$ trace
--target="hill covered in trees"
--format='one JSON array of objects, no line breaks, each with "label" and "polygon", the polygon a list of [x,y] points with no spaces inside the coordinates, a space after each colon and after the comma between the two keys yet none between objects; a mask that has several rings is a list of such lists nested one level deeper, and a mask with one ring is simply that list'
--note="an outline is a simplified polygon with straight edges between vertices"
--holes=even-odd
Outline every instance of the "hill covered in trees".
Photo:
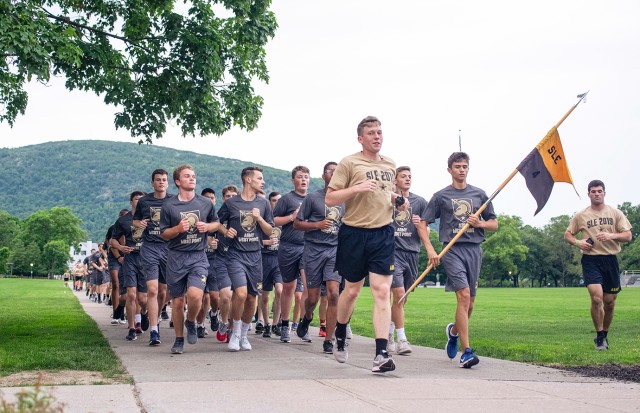
[{"label": "hill covered in trees", "polygon": [[[150,191],[151,172],[158,167],[169,171],[170,179],[174,167],[184,164],[193,164],[197,174],[198,192],[205,187],[212,187],[218,195],[223,186],[233,184],[241,188],[240,173],[243,167],[255,165],[263,168],[266,182],[265,191],[287,192],[291,190],[290,172],[277,169],[243,160],[230,159],[157,146],[118,142],[84,140],[53,142],[17,148],[0,148],[0,208],[22,219],[38,211],[58,206],[69,207],[82,221],[82,228],[87,231],[87,237],[95,242],[103,239],[107,229],[115,220],[120,209],[129,207],[129,193],[135,190]],[[322,181],[316,178],[311,181],[311,190],[322,187]],[[176,193],[176,186],[170,186],[169,192]]]}]

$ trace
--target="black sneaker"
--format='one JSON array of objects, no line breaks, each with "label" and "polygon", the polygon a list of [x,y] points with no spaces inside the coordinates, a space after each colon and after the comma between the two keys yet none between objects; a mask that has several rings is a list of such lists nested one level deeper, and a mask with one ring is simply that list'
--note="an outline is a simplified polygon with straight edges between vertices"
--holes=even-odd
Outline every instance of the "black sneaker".
[{"label": "black sneaker", "polygon": [[162,309],[161,314],[161,319],[164,320],[168,320],[169,318],[169,316],[166,309],[166,306]]},{"label": "black sneaker", "polygon": [[205,327],[203,326],[197,326],[197,337],[200,338],[204,338],[205,336]]},{"label": "black sneaker", "polygon": [[311,321],[312,320],[307,320],[306,317],[303,317],[303,320],[297,324],[296,329],[296,333],[298,337],[306,341],[305,339],[306,335],[307,337],[309,325]]},{"label": "black sneaker", "polygon": [[272,334],[276,335],[274,336],[279,336],[281,335],[280,330],[280,326],[279,324],[277,325],[272,325]]},{"label": "black sneaker", "polygon": [[324,341],[323,344],[323,352],[327,354],[333,354],[333,343],[330,341]]},{"label": "black sneaker", "polygon": [[271,338],[271,326],[268,324],[266,324],[263,331],[262,336],[264,338]]},{"label": "black sneaker", "polygon": [[189,344],[196,344],[198,339],[196,324],[195,322],[187,320],[186,319],[184,324],[186,328],[187,332],[187,340]]},{"label": "black sneaker", "polygon": [[126,337],[126,340],[130,341],[134,341],[137,340],[137,336],[136,331],[135,329],[129,329],[128,333]]},{"label": "black sneaker", "polygon": [[148,313],[144,313],[146,314],[141,314],[141,325],[142,331],[147,331],[149,327],[149,320]]},{"label": "black sneaker", "polygon": [[210,326],[212,331],[217,331],[219,327],[219,322],[217,312],[215,313],[210,313]]},{"label": "black sneaker", "polygon": [[605,344],[605,337],[603,336],[597,336],[594,340],[595,345],[595,349],[600,351],[601,350],[607,350],[608,346],[608,342],[606,347]]},{"label": "black sneaker", "polygon": [[259,319],[255,326],[255,334],[262,334],[262,333],[264,329],[264,325],[262,321],[260,320]]}]

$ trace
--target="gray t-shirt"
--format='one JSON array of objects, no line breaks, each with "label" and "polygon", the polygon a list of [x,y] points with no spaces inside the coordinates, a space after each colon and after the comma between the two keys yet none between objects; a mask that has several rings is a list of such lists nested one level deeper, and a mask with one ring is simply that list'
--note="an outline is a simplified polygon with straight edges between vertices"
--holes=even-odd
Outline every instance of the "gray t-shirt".
[{"label": "gray t-shirt", "polygon": [[253,208],[258,208],[263,219],[268,223],[273,226],[273,218],[269,203],[265,198],[257,196],[251,201],[246,201],[242,199],[241,195],[237,195],[225,201],[223,205],[218,212],[221,222],[227,223],[227,228],[234,228],[237,232],[236,237],[230,240],[225,240],[229,247],[241,251],[259,251],[262,247],[262,241],[264,234],[259,225],[252,215]]},{"label": "gray t-shirt", "polygon": [[[450,185],[435,193],[427,205],[426,220],[430,224],[440,217],[439,238],[441,242],[446,243],[451,241],[466,223],[468,217],[477,211],[489,198],[484,191],[468,184],[465,189],[456,189]],[[484,229],[469,227],[465,233],[459,238],[459,242],[475,243],[479,244],[485,240]],[[484,210],[481,215],[483,220],[495,219],[496,216],[491,202]]]},{"label": "gray t-shirt", "polygon": [[204,251],[207,246],[207,233],[197,231],[196,223],[200,221],[208,223],[219,221],[215,210],[209,198],[197,194],[190,201],[184,202],[179,200],[177,195],[165,201],[162,206],[160,221],[160,231],[163,232],[169,228],[176,226],[185,217],[190,223],[189,229],[185,233],[180,233],[175,237],[167,242],[170,250],[187,252],[198,251]]},{"label": "gray t-shirt", "polygon": [[149,193],[139,199],[133,218],[135,220],[143,220],[147,218],[148,222],[143,234],[143,241],[146,243],[166,243],[166,241],[160,237],[160,226],[161,208],[165,201],[173,197],[173,194],[166,194],[165,198],[159,199],[154,197],[153,193]]},{"label": "gray t-shirt", "polygon": [[302,203],[297,216],[299,220],[311,222],[319,222],[328,219],[332,222],[332,226],[325,230],[304,231],[304,241],[319,244],[323,244],[335,246],[338,241],[338,231],[341,224],[344,213],[344,203],[334,207],[327,207],[325,203],[326,192],[323,188],[322,189],[309,193]]},{"label": "gray t-shirt", "polygon": [[412,220],[412,216],[417,214],[423,222],[427,220],[426,214],[428,205],[426,200],[420,196],[410,192],[408,199],[411,207],[404,211],[399,211],[394,207],[392,225],[394,229],[395,241],[395,247],[398,249],[418,253],[420,252],[421,245],[421,241],[416,227]]},{"label": "gray t-shirt", "polygon": [[[298,195],[295,191],[291,191],[280,198],[273,212],[273,216],[280,217],[288,216],[300,207],[305,198],[305,196]],[[304,232],[293,229],[293,222],[289,222],[282,226],[282,231],[280,237],[280,241],[284,243],[290,243],[302,245],[304,244]]]}]

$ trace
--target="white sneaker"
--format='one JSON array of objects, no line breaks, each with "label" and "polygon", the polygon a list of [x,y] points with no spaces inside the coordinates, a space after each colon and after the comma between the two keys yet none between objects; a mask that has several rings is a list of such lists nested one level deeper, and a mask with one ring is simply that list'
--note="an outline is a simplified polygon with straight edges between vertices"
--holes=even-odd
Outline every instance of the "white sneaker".
[{"label": "white sneaker", "polygon": [[112,325],[116,325],[120,324],[120,323],[119,319],[112,318],[110,324]]},{"label": "white sneaker", "polygon": [[350,323],[348,323],[346,327],[346,339],[352,339],[352,329],[351,331]]},{"label": "white sneaker", "polygon": [[408,354],[412,352],[412,349],[409,343],[406,339],[402,339],[404,340],[399,340],[397,344],[397,354],[404,355]]},{"label": "white sneaker", "polygon": [[236,334],[232,334],[230,338],[230,340],[228,344],[228,350],[231,351],[235,352],[240,350],[240,336]]},{"label": "white sneaker", "polygon": [[120,319],[119,322],[121,325],[125,325],[129,323],[127,321],[126,319],[122,320],[124,319]]},{"label": "white sneaker", "polygon": [[397,350],[397,346],[394,340],[394,338],[393,334],[389,334],[387,348],[387,352],[390,353],[395,353]]},{"label": "white sneaker", "polygon": [[240,338],[240,344],[239,342],[240,350],[245,351],[253,350],[252,349],[252,347],[247,337],[248,336],[244,336]]}]

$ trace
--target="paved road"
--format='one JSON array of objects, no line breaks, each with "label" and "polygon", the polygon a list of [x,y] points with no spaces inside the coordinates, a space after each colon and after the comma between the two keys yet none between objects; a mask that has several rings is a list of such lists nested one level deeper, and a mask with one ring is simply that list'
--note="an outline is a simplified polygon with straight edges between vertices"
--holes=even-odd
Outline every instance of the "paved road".
[{"label": "paved road", "polygon": [[[409,356],[395,356],[397,370],[380,376],[370,372],[374,345],[373,340],[357,336],[350,340],[348,363],[338,364],[331,355],[322,354],[322,343],[319,337],[312,343],[303,343],[293,336],[291,344],[283,344],[275,339],[264,339],[250,332],[253,351],[231,353],[211,335],[193,345],[185,344],[184,355],[171,355],[170,349],[174,336],[166,321],[161,327],[162,345],[150,348],[146,332],[135,342],[125,342],[126,328],[109,324],[110,308],[89,302],[83,294],[76,294],[86,311],[96,322],[135,381],[134,385],[60,386],[52,390],[57,399],[67,404],[66,412],[230,412],[234,411],[251,412],[275,411],[279,413],[322,412],[332,411],[351,412],[518,412],[632,412],[640,412],[640,384],[582,377],[548,368],[482,357],[479,365],[471,369],[461,369],[447,358],[444,350],[413,346],[414,352]],[[17,389],[3,388],[4,395],[14,393]],[[317,335],[317,329],[311,328],[312,335]]]}]

